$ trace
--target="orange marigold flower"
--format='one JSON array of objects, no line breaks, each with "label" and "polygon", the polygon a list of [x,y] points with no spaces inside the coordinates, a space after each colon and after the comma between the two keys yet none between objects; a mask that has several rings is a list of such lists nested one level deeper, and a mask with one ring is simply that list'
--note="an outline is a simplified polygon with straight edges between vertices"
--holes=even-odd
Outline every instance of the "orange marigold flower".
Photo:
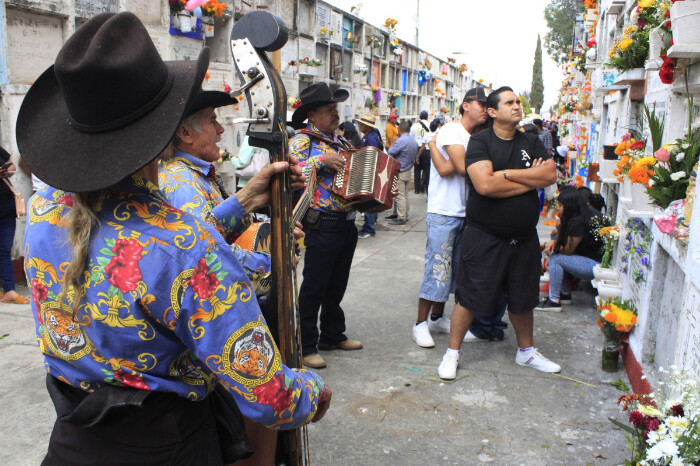
[{"label": "orange marigold flower", "polygon": [[616,322],[617,318],[617,315],[613,312],[608,312],[604,317],[606,321],[612,323]]},{"label": "orange marigold flower", "polygon": [[604,327],[604,322],[602,321],[600,317],[598,317],[597,320],[598,325],[600,328]]}]

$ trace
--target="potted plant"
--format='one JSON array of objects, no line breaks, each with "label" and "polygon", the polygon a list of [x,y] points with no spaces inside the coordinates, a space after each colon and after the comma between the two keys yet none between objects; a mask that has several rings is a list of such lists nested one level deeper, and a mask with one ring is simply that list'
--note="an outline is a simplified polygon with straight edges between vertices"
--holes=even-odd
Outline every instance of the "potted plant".
[{"label": "potted plant", "polygon": [[206,37],[213,37],[214,33],[215,17],[221,17],[226,7],[226,3],[221,3],[217,0],[210,0],[201,6],[202,10],[202,31]]}]

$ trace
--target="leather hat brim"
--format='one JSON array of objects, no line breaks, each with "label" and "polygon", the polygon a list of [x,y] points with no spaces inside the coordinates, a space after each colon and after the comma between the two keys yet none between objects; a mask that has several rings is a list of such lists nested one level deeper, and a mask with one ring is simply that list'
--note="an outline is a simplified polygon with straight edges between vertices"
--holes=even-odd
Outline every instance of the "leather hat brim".
[{"label": "leather hat brim", "polygon": [[226,92],[206,90],[208,91],[202,91],[197,94],[186,114],[188,116],[206,108],[217,108],[238,103],[238,100],[231,96]]},{"label": "leather hat brim", "polygon": [[16,124],[16,138],[19,151],[32,173],[50,186],[70,192],[84,192],[100,190],[111,186],[142,168],[155,159],[168,145],[198,92],[209,64],[209,49],[205,47],[197,60],[164,62],[174,77],[172,87],[163,100],[152,110],[134,122],[110,131],[94,133],[82,132],[72,126],[68,111],[52,66],[43,73],[29,90],[22,103]]},{"label": "leather hat brim", "polygon": [[333,103],[340,103],[346,101],[349,96],[349,92],[345,89],[339,89],[334,92],[332,100],[322,100],[303,103],[297,108],[292,116],[292,127],[298,129],[304,126],[304,122],[307,118],[308,112],[321,106]]}]

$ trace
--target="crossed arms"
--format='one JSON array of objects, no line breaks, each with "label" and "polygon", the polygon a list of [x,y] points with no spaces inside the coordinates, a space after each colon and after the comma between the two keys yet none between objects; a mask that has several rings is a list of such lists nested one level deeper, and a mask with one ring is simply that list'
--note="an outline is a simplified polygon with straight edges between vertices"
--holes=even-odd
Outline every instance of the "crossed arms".
[{"label": "crossed arms", "polygon": [[475,162],[466,169],[477,193],[487,197],[502,198],[515,196],[526,192],[532,189],[543,188],[556,182],[556,165],[552,159],[536,159],[531,167],[523,169],[512,169],[500,170],[494,173],[491,161],[485,160]]}]

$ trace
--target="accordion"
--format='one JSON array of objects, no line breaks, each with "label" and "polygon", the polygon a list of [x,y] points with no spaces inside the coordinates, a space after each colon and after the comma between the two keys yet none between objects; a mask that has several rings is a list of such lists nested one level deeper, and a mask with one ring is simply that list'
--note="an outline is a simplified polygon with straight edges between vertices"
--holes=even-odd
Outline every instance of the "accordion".
[{"label": "accordion", "polygon": [[344,151],[339,154],[346,159],[344,167],[337,172],[333,182],[332,191],[341,197],[350,205],[357,210],[364,213],[377,213],[391,208],[393,200],[393,191],[397,185],[400,163],[387,154],[374,147],[370,146],[356,150]]}]

